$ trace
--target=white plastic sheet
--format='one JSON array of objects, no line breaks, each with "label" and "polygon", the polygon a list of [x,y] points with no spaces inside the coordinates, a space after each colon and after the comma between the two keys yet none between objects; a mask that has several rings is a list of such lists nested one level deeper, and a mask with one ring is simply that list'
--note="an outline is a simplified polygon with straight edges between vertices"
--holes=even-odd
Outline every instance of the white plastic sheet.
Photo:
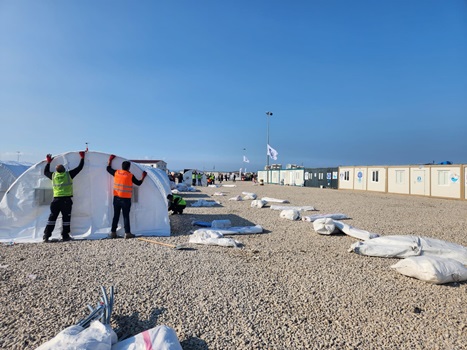
[{"label": "white plastic sheet", "polygon": [[272,210],[288,210],[307,211],[312,211],[317,210],[312,206],[285,206],[275,205],[271,205],[270,208]]},{"label": "white plastic sheet", "polygon": [[290,210],[282,210],[280,214],[280,218],[283,218],[294,221],[295,220],[299,220],[300,218],[300,213],[298,210],[292,209]]},{"label": "white plastic sheet", "polygon": [[361,242],[357,242],[351,245],[350,251],[363,255],[382,257],[404,258],[421,255],[426,256],[450,258],[458,261],[467,266],[467,248],[457,244],[436,239],[418,236],[402,235],[400,236],[384,236]]},{"label": "white plastic sheet", "polygon": [[159,350],[183,350],[174,330],[166,325],[161,325],[143,332],[133,337],[128,338],[112,346],[112,350],[146,350],[150,349]]},{"label": "white plastic sheet", "polygon": [[417,256],[415,257],[410,257],[402,260],[391,266],[394,269],[398,272],[406,276],[412,277],[427,282],[437,284],[466,281],[467,279],[467,268],[460,262],[456,260],[442,257],[426,256]]},{"label": "white plastic sheet", "polygon": [[257,196],[255,193],[247,192],[242,192],[243,196],[244,195],[243,199],[246,200],[256,200]]},{"label": "white plastic sheet", "polygon": [[199,200],[191,204],[192,207],[211,207],[221,204],[217,201],[209,201],[202,199]]},{"label": "white plastic sheet", "polygon": [[[250,234],[254,234],[263,233],[264,229],[261,225],[256,225],[254,226],[236,226],[228,228],[220,229],[215,229],[215,231],[223,235],[235,235]],[[213,232],[212,228],[200,228],[202,229],[198,229],[198,231],[208,230]]]},{"label": "white plastic sheet", "polygon": [[218,230],[204,229],[195,230],[189,238],[189,243],[207,245],[215,245],[227,247],[238,247],[241,243],[231,238],[224,237],[222,233]]},{"label": "white plastic sheet", "polygon": [[239,195],[234,197],[233,197],[228,200],[230,201],[243,201],[243,198]]},{"label": "white plastic sheet", "polygon": [[60,332],[52,339],[38,347],[36,350],[87,350],[91,349],[96,350],[112,350],[112,344],[117,343],[117,337],[115,333],[109,325],[105,325],[98,321],[93,321],[87,329],[76,325],[68,327]]},{"label": "white plastic sheet", "polygon": [[270,202],[285,203],[289,203],[289,201],[287,200],[272,198],[268,197],[264,197],[260,199],[264,200],[269,203]]},{"label": "white plastic sheet", "polygon": [[344,214],[338,213],[334,213],[336,214],[322,214],[307,216],[302,216],[302,220],[312,222],[318,219],[325,218],[330,218],[335,220],[339,220],[348,219],[348,216]]},{"label": "white plastic sheet", "polygon": [[263,200],[253,200],[250,205],[251,207],[262,208],[267,204],[267,202]]}]

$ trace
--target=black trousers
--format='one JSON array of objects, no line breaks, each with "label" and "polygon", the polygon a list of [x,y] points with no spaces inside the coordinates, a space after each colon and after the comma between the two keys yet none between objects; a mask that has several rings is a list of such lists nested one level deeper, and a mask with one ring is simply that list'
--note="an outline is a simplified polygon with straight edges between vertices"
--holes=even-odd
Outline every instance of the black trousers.
[{"label": "black trousers", "polygon": [[44,236],[50,238],[55,227],[57,218],[60,213],[62,214],[62,219],[63,225],[62,232],[62,236],[69,236],[70,230],[71,212],[73,203],[71,197],[55,197],[50,205],[50,210],[51,212],[48,219],[47,225],[44,231]]},{"label": "black trousers", "polygon": [[178,205],[174,203],[171,203],[168,209],[168,211],[172,210],[175,214],[176,213],[182,214],[184,209],[186,208],[186,205]]},{"label": "black trousers", "polygon": [[111,232],[116,232],[116,231],[120,216],[120,212],[122,212],[123,216],[125,233],[131,233],[130,222],[130,217],[129,217],[131,206],[131,198],[123,198],[114,196],[113,203],[114,210],[114,214],[112,223]]}]

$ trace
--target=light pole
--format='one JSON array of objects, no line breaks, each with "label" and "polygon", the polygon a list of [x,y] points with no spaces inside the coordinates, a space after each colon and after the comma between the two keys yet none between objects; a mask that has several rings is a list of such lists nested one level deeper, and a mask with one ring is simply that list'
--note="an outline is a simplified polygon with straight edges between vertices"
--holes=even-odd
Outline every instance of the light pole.
[{"label": "light pole", "polygon": [[[273,113],[269,111],[266,112],[267,118],[267,149],[268,151],[269,143],[269,120]],[[267,178],[267,182],[269,185],[269,152],[267,152],[267,160],[266,164]]]}]

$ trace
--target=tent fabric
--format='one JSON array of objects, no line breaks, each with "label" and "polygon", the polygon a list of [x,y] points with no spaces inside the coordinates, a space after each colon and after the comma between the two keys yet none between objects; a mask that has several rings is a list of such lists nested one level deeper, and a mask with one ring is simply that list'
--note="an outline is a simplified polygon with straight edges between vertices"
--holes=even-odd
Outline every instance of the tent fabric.
[{"label": "tent fabric", "polygon": [[30,163],[26,163],[11,161],[0,161],[0,201],[7,190],[8,190],[12,183],[29,168],[33,165]]},{"label": "tent fabric", "polygon": [[[0,242],[9,242],[24,243],[41,242],[49,214],[50,203],[53,197],[51,180],[43,174],[47,162],[43,161],[32,166],[14,182],[0,203]],[[99,239],[106,238],[110,232],[113,215],[113,178],[106,170],[109,154],[97,152],[86,152],[83,170],[73,179],[74,188],[73,205],[71,221],[71,234],[74,239]],[[132,162],[130,170],[137,178],[141,178],[143,170],[148,171],[148,176],[140,187],[135,186],[130,215],[132,233],[136,235],[153,236],[170,236],[170,223],[168,215],[166,195],[167,187],[161,173],[155,169],[149,171],[147,167]],[[78,152],[69,152],[56,156],[50,165],[53,170],[57,164],[62,164],[69,170],[78,166],[80,159]],[[52,239],[61,237],[62,222],[60,216],[52,235]],[[114,169],[120,169],[122,162],[127,159],[116,157],[112,164]],[[117,234],[123,235],[123,219],[121,215]]]}]

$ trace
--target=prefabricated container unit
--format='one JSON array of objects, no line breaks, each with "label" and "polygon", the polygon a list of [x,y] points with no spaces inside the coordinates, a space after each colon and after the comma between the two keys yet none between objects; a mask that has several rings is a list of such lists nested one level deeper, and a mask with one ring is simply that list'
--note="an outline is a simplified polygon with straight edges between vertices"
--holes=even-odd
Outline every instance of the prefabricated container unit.
[{"label": "prefabricated container unit", "polygon": [[281,170],[280,175],[280,179],[279,183],[284,185],[295,186],[304,186],[304,169],[302,168],[300,169],[291,169]]},{"label": "prefabricated container unit", "polygon": [[338,188],[341,189],[348,189],[352,190],[353,189],[354,179],[354,167],[339,167],[339,177]]},{"label": "prefabricated container unit", "polygon": [[367,169],[368,178],[367,176],[367,191],[383,192],[387,192],[387,167],[372,167],[372,166]]},{"label": "prefabricated container unit", "polygon": [[338,167],[329,167],[327,168],[304,168],[304,185],[307,187],[330,188],[338,189],[339,185]]},{"label": "prefabricated container unit", "polygon": [[410,194],[410,166],[398,166],[396,167],[388,167],[387,174],[387,193],[404,194]]},{"label": "prefabricated container unit", "polygon": [[467,199],[467,169],[466,165],[447,164],[437,165],[427,164],[429,165],[382,166],[377,166],[339,167],[339,189],[367,190],[388,193],[435,197],[453,199]]},{"label": "prefabricated container unit", "polygon": [[431,196],[437,197],[456,198],[462,198],[461,191],[461,180],[461,173],[462,167],[458,166],[450,165],[435,165],[431,167],[431,186],[430,190]]},{"label": "prefabricated container unit", "polygon": [[264,170],[258,171],[258,181],[259,181],[263,180],[264,184],[281,184],[281,170],[277,169],[275,170],[269,169],[271,170]]}]

